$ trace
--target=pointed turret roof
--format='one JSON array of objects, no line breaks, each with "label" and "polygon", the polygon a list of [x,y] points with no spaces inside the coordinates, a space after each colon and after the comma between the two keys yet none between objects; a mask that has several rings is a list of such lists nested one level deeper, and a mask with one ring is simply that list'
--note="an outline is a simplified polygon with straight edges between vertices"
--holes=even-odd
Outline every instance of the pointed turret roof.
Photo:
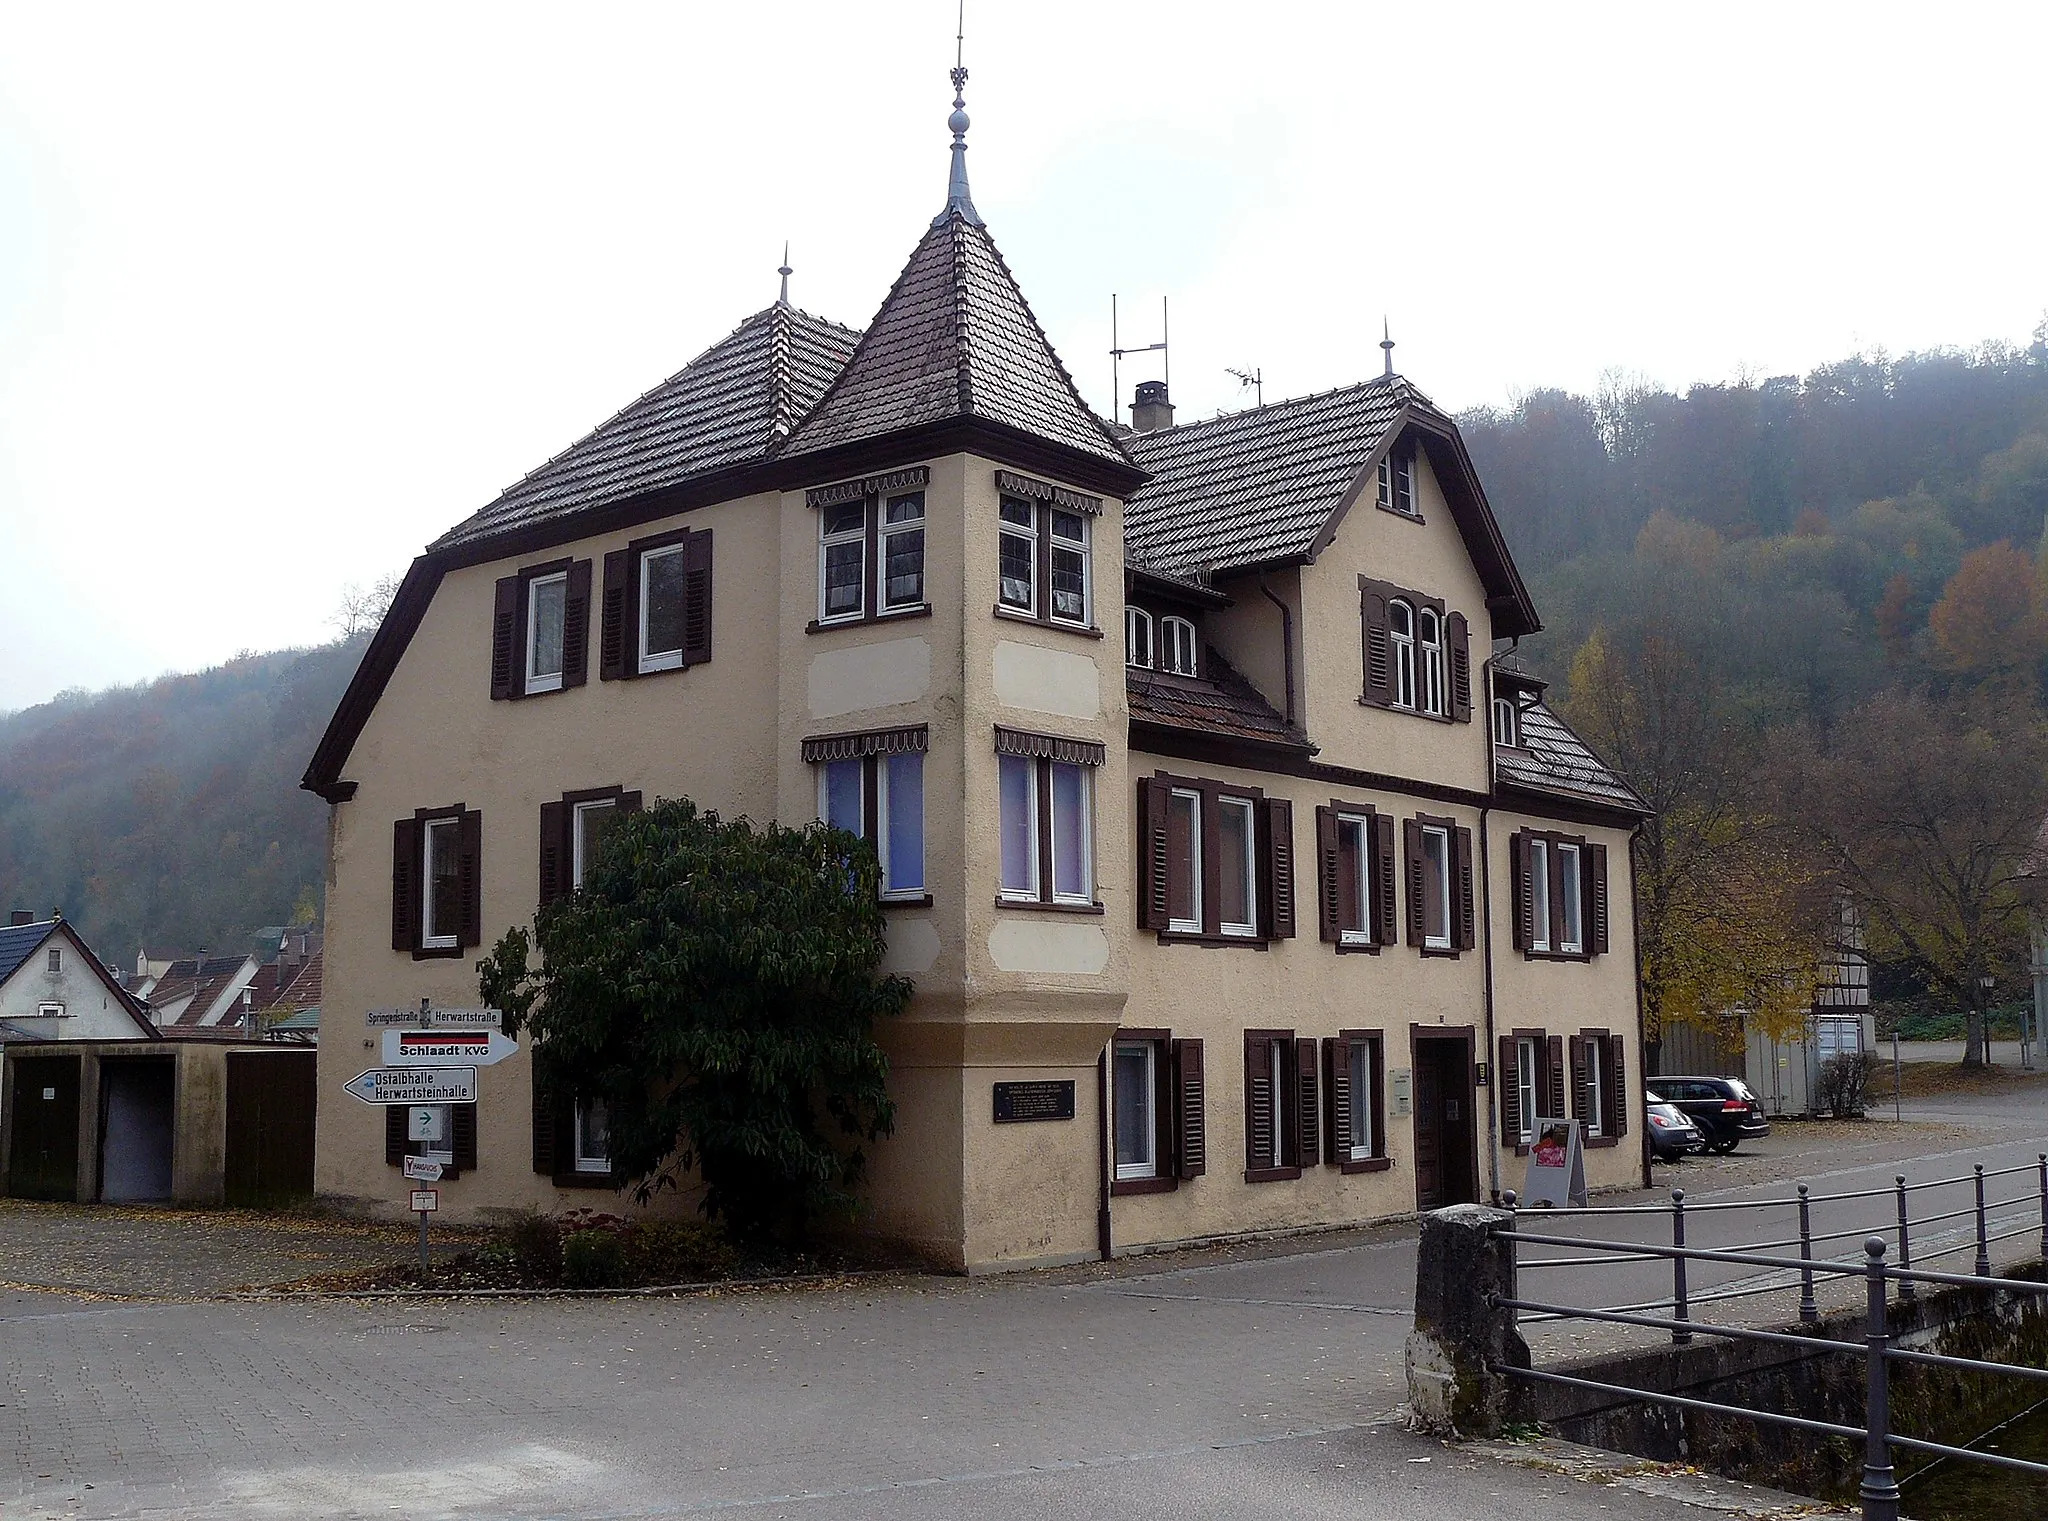
[{"label": "pointed turret roof", "polygon": [[785,460],[932,424],[967,420],[995,424],[1097,460],[1130,467],[1130,457],[1085,403],[1049,343],[990,234],[963,199],[950,199],[947,207],[922,238],[839,376],[780,452]]}]

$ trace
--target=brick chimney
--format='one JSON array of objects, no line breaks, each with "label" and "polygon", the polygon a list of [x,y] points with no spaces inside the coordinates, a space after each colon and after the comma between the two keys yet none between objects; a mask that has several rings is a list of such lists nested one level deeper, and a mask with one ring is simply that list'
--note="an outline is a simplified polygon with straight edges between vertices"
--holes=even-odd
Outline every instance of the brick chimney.
[{"label": "brick chimney", "polygon": [[1137,385],[1131,411],[1132,426],[1135,432],[1142,434],[1170,428],[1173,424],[1173,407],[1169,400],[1166,384],[1162,381],[1144,381]]},{"label": "brick chimney", "polygon": [[32,911],[23,909],[17,909],[10,912],[10,927],[24,926],[34,922]]}]

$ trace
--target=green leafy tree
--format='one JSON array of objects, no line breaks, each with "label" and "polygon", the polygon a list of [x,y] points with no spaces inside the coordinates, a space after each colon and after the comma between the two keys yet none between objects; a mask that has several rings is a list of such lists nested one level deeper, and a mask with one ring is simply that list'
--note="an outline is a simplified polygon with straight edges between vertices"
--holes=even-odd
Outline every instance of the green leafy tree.
[{"label": "green leafy tree", "polygon": [[702,1207],[744,1236],[802,1227],[817,1214],[849,1212],[869,1145],[892,1128],[886,1057],[872,1034],[876,1019],[901,1012],[913,992],[908,980],[877,973],[886,943],[874,851],[849,833],[816,824],[801,830],[730,820],[679,799],[614,821],[578,892],[541,908],[533,935],[515,926],[477,967],[484,1001],[503,1010],[507,1033],[530,1028],[540,1093],[601,1098],[607,1110],[610,1161],[643,1201],[661,1187],[680,1187],[693,1169],[706,1186]]}]

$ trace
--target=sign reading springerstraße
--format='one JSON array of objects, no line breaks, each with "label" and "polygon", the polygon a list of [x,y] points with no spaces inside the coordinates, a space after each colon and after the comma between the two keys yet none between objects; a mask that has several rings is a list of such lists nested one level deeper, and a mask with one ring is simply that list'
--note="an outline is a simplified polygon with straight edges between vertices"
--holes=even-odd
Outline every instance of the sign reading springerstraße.
[{"label": "sign reading springerstra\u00dfe", "polygon": [[380,1068],[365,1071],[344,1085],[346,1091],[367,1103],[375,1105],[423,1105],[477,1102],[477,1067],[434,1067]]},{"label": "sign reading springerstra\u00dfe", "polygon": [[392,1009],[373,1009],[366,1012],[366,1025],[370,1028],[496,1028],[502,1025],[502,1011],[495,1009],[469,1008],[404,1007]]}]

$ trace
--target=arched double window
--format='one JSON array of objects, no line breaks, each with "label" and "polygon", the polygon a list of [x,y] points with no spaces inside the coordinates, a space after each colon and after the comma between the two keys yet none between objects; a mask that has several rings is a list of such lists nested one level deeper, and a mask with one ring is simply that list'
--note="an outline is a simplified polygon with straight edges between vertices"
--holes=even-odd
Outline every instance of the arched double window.
[{"label": "arched double window", "polygon": [[1392,658],[1392,701],[1395,706],[1413,709],[1416,705],[1416,617],[1414,607],[1406,600],[1396,599],[1388,603],[1388,634]]},{"label": "arched double window", "polygon": [[1415,706],[1422,712],[1440,717],[1445,711],[1445,688],[1444,645],[1441,615],[1432,608],[1424,607],[1417,612],[1418,688]]},{"label": "arched double window", "polygon": [[1170,673],[1192,676],[1198,675],[1195,630],[1193,624],[1187,619],[1169,616],[1160,621],[1159,668]]},{"label": "arched double window", "polygon": [[1126,660],[1128,666],[1149,669],[1154,665],[1153,635],[1154,631],[1152,616],[1142,608],[1128,607],[1126,611],[1126,637],[1127,641]]}]

